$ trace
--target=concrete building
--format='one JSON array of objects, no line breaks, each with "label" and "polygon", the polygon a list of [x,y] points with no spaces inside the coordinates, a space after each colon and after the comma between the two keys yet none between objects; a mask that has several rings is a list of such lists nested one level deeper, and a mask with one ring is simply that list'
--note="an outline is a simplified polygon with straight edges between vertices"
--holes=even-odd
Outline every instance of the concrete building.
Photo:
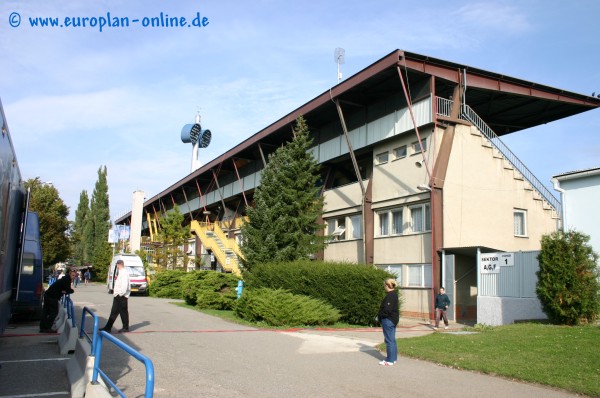
[{"label": "concrete building", "polygon": [[[144,202],[143,209],[146,220],[142,227],[142,235],[151,235],[157,218],[177,203],[196,236],[195,252],[199,254],[210,248],[222,270],[236,272],[239,249],[236,244],[240,221],[250,203],[269,154],[291,138],[291,126],[299,115],[304,115],[314,140],[312,152],[322,168],[322,193],[325,199],[324,220],[332,240],[326,249],[314,257],[335,261],[342,260],[370,264],[396,273],[404,296],[403,315],[428,319],[433,311],[433,293],[444,284],[452,299],[451,318],[460,321],[476,321],[478,286],[477,254],[489,252],[538,250],[541,235],[558,229],[562,212],[560,202],[519,160],[499,137],[600,107],[600,99],[542,85],[422,55],[396,50],[240,143],[160,193]],[[131,214],[125,214],[116,223],[130,223]]]},{"label": "concrete building", "polygon": [[600,201],[600,168],[592,168],[584,170],[573,171],[560,174],[553,176],[554,187],[561,193],[562,205],[562,211],[563,229],[568,230],[573,229],[586,234],[590,236],[590,243],[593,249],[596,253],[600,253],[600,224],[598,219],[592,216],[595,208]]}]

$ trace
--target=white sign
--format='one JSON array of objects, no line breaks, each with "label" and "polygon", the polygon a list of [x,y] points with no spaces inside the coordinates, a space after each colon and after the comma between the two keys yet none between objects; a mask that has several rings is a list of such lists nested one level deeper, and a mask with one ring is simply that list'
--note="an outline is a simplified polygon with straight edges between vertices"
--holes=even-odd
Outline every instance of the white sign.
[{"label": "white sign", "polygon": [[508,252],[504,252],[506,253],[497,253],[499,256],[500,261],[500,266],[514,266],[514,253]]},{"label": "white sign", "polygon": [[480,273],[500,273],[500,260],[499,253],[486,253],[481,255],[479,260],[480,264]]},{"label": "white sign", "polygon": [[508,252],[497,252],[493,253],[482,253],[480,256],[480,273],[500,273],[500,266],[514,266],[514,253]]}]

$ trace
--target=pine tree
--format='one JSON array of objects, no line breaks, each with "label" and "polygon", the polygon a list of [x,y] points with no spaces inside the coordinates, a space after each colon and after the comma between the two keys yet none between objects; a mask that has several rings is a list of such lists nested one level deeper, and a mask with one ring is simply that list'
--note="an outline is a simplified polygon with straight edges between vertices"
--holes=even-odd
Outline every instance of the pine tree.
[{"label": "pine tree", "polygon": [[90,211],[89,206],[89,200],[87,191],[83,190],[80,195],[79,203],[75,215],[75,220],[73,224],[72,243],[73,260],[75,264],[81,266],[90,260],[87,255],[85,235],[85,221]]},{"label": "pine tree", "polygon": [[558,324],[576,325],[582,320],[590,322],[598,317],[600,309],[600,273],[598,269],[598,256],[589,244],[590,236],[574,231],[559,231],[542,237],[542,246],[538,259],[540,268],[537,274],[538,279],[536,292],[546,314],[551,321]]},{"label": "pine tree", "polygon": [[254,193],[254,206],[247,209],[248,221],[242,227],[243,244],[242,249],[245,259],[245,269],[249,271],[254,264],[280,261],[284,262],[307,258],[325,247],[325,237],[317,234],[325,226],[317,223],[323,212],[323,199],[319,194],[319,189],[316,184],[320,176],[318,163],[309,151],[312,142],[307,125],[303,117],[299,117],[296,121],[292,141],[279,148],[269,157],[269,161],[261,175],[261,183]]},{"label": "pine tree", "polygon": [[106,166],[98,168],[98,176],[92,196],[90,208],[90,225],[85,226],[93,231],[93,247],[91,253],[92,264],[98,278],[102,279],[106,277],[110,263],[112,254],[111,248],[108,242],[108,233],[111,226],[110,219],[109,202]]}]

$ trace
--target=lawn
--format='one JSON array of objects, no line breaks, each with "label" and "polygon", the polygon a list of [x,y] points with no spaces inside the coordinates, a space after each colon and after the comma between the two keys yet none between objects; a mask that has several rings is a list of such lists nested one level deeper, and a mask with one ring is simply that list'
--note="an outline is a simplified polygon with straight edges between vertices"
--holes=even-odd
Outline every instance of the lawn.
[{"label": "lawn", "polygon": [[400,355],[427,360],[455,368],[477,371],[488,374],[542,384],[596,397],[600,397],[600,326],[584,326],[572,327],[530,323],[524,323],[498,327],[480,327],[467,330],[478,333],[468,334],[434,333],[426,336],[406,339],[398,339],[398,349]]}]

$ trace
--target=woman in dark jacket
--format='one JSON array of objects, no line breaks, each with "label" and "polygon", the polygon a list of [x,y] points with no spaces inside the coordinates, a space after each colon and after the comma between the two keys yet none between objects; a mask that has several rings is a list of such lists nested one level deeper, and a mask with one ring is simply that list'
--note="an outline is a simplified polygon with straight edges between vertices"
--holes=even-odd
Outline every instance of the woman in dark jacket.
[{"label": "woman in dark jacket", "polygon": [[386,291],[386,295],[381,303],[378,315],[379,320],[382,326],[386,348],[386,356],[385,360],[380,361],[378,365],[389,366],[393,366],[397,360],[397,345],[395,337],[396,327],[399,321],[399,303],[398,294],[396,290],[397,283],[396,280],[389,278],[384,283],[384,287]]}]

